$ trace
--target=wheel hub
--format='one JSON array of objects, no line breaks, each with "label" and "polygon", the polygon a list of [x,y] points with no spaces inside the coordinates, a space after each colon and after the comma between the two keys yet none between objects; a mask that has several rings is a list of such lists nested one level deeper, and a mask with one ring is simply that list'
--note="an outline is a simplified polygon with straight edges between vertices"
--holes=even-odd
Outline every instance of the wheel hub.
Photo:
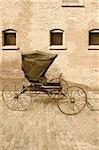
[{"label": "wheel hub", "polygon": [[15,94],[14,98],[17,99],[18,99],[19,95],[17,94]]},{"label": "wheel hub", "polygon": [[70,99],[71,103],[75,103],[75,99],[73,98]]},{"label": "wheel hub", "polygon": [[18,96],[13,97],[16,99],[18,99]]}]

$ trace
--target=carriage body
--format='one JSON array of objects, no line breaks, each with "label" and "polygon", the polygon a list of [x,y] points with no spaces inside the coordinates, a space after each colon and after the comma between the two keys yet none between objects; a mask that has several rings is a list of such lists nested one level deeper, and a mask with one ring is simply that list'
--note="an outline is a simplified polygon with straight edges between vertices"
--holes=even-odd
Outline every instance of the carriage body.
[{"label": "carriage body", "polygon": [[11,110],[18,111],[27,110],[31,103],[31,100],[35,99],[38,95],[43,93],[43,95],[46,94],[52,99],[56,101],[57,99],[57,104],[60,111],[65,114],[69,115],[73,115],[77,114],[84,109],[84,108],[87,103],[87,95],[85,91],[80,87],[78,86],[74,86],[68,87],[68,86],[67,82],[63,79],[61,75],[57,78],[55,78],[51,80],[48,82],[46,77],[45,76],[46,73],[48,69],[51,65],[57,56],[56,54],[50,54],[45,52],[37,51],[32,51],[34,52],[23,53],[21,54],[22,58],[22,69],[24,73],[25,79],[26,77],[30,84],[28,85],[26,85],[22,82],[11,82],[4,86],[2,94],[3,99],[5,103]]},{"label": "carriage body", "polygon": [[58,78],[57,82],[56,80],[52,80],[52,82],[48,82],[46,77],[45,76],[46,73],[48,69],[51,65],[57,56],[56,54],[50,54],[45,52],[37,51],[33,51],[35,52],[22,53],[22,69],[24,73],[25,76],[31,84],[28,88],[29,91],[31,91],[31,93],[36,92],[44,93],[49,95],[51,96],[54,91],[55,93],[55,94],[59,95],[59,91],[60,92],[62,88]]}]

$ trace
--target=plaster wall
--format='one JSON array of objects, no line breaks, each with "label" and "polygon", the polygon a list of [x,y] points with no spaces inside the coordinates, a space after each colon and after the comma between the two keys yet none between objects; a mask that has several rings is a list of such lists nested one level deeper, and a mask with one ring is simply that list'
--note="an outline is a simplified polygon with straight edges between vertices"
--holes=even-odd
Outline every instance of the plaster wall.
[{"label": "plaster wall", "polygon": [[[45,51],[50,53],[54,53],[59,54],[55,61],[49,69],[47,73],[48,78],[56,77],[62,72],[65,79],[69,81],[87,85],[87,86],[95,88],[99,87],[99,50],[88,50],[88,44],[89,40],[88,37],[88,31],[95,28],[99,29],[99,15],[98,17],[99,2],[92,0],[83,0],[84,7],[62,7],[62,0],[12,0],[3,0],[5,1],[0,0],[0,50],[0,61],[1,77],[18,77],[23,76],[21,69],[21,52],[26,51],[40,50]],[[2,50],[2,31],[7,29],[13,29],[17,31],[18,37],[18,44],[19,50]],[[60,29],[64,30],[65,36],[65,44],[66,50],[49,50],[50,42],[50,29]]]}]

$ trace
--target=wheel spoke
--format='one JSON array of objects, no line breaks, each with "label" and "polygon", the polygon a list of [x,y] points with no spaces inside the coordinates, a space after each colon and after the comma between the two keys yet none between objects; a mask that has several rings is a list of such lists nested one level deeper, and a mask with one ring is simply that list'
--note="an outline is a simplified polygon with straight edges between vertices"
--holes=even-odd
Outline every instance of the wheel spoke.
[{"label": "wheel spoke", "polygon": [[17,98],[17,108],[19,112],[19,102]]},{"label": "wheel spoke", "polygon": [[19,102],[22,107],[24,107],[23,103],[20,101]]},{"label": "wheel spoke", "polygon": [[64,114],[71,115],[76,114],[83,110],[86,104],[87,100],[87,96],[85,92],[81,87],[76,86],[72,86],[68,88],[68,92],[66,94],[64,90],[61,92],[64,93],[64,96],[68,102],[67,104],[65,103],[67,105],[64,105],[64,103],[59,103],[58,101],[58,106],[61,112],[66,113]]},{"label": "wheel spoke", "polygon": [[14,101],[14,97],[8,104],[9,105]]},{"label": "wheel spoke", "polygon": [[68,102],[70,101],[63,100],[65,101],[61,100],[59,101],[58,102],[58,103],[63,104],[67,103]]},{"label": "wheel spoke", "polygon": [[84,99],[77,99],[76,97],[75,102],[80,105],[81,105],[85,103],[86,101],[85,102],[86,97],[82,98]]},{"label": "wheel spoke", "polygon": [[72,104],[74,113],[75,113],[74,104],[75,103]]},{"label": "wheel spoke", "polygon": [[[11,110],[26,110],[30,104],[31,102],[31,96],[30,94],[27,95],[27,93],[26,89],[23,89],[24,85],[23,87],[22,83],[14,82],[10,83],[8,83],[3,89],[2,96],[5,103]],[[28,91],[29,94],[30,93],[29,91]],[[24,104],[25,102],[25,106]]]},{"label": "wheel spoke", "polygon": [[80,110],[76,103],[73,104],[77,107],[75,108],[78,108],[79,112]]},{"label": "wheel spoke", "polygon": [[14,107],[14,106],[16,102],[16,101],[15,99],[12,107]]}]

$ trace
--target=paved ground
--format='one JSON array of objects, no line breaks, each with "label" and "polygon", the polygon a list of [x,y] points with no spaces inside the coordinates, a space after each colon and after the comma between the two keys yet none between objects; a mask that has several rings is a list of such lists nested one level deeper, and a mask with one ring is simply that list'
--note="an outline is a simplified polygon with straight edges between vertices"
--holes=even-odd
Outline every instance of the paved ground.
[{"label": "paved ground", "polygon": [[[58,108],[55,102],[51,101],[52,100],[47,97],[36,97],[36,101],[31,104],[27,111],[22,112],[12,111],[7,108],[4,103],[2,99],[1,92],[0,93],[0,150],[99,150],[99,111],[90,111],[87,107],[79,114],[75,116],[67,116],[61,113]],[[88,100],[93,104],[94,108],[99,109],[99,93],[93,93],[92,91],[88,93]]]}]

